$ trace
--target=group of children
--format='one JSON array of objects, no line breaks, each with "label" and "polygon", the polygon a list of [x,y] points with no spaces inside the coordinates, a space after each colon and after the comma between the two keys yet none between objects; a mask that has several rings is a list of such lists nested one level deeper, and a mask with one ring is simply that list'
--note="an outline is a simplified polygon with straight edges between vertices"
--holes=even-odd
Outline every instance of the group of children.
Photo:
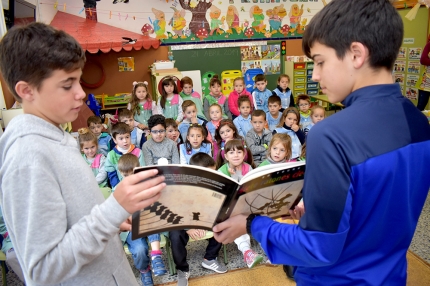
[{"label": "group of children", "polygon": [[[255,167],[304,159],[306,133],[319,121],[324,118],[325,109],[317,105],[312,107],[309,96],[300,94],[297,98],[298,110],[294,105],[294,98],[288,87],[289,79],[288,75],[281,75],[278,80],[278,87],[272,92],[266,88],[267,82],[263,74],[255,77],[255,91],[251,93],[246,91],[243,77],[234,80],[234,90],[227,99],[221,92],[221,83],[217,76],[213,76],[210,82],[210,93],[202,97],[193,90],[192,80],[186,77],[181,80],[183,89],[180,94],[173,78],[166,78],[162,83],[162,95],[156,104],[152,99],[146,82],[134,82],[131,99],[126,109],[120,110],[117,123],[111,127],[110,134],[102,132],[103,126],[100,117],[90,116],[87,121],[88,128],[79,129],[79,143],[84,159],[91,168],[100,187],[110,186],[113,191],[121,180],[139,166],[165,164],[193,164],[215,169],[239,181],[245,175]],[[152,235],[147,238],[151,245],[150,258],[148,259],[148,244],[145,239],[131,240],[131,235],[126,231],[120,235],[132,254],[136,268],[140,270],[143,285],[152,285],[152,275],[165,275],[167,271],[161,258],[160,243],[160,234]],[[186,284],[189,276],[189,269],[184,248],[189,237],[204,237],[205,231],[201,230],[171,231],[173,255],[178,271],[178,282]],[[226,272],[227,268],[216,260],[221,245],[213,239],[209,244],[202,266],[220,273]],[[251,251],[250,238],[247,234],[237,238],[235,242],[242,253],[249,268],[263,261],[263,256]],[[151,260],[152,273],[149,266]]]}]

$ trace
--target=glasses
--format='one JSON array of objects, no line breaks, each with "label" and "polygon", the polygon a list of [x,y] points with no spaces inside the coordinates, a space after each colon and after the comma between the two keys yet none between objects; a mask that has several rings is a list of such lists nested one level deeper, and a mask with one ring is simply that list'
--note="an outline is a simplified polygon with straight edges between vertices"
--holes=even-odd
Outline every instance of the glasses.
[{"label": "glasses", "polygon": [[299,104],[300,108],[301,107],[309,106],[309,103],[305,103],[307,104]]},{"label": "glasses", "polygon": [[151,130],[151,133],[155,135],[158,134],[164,134],[166,130]]}]

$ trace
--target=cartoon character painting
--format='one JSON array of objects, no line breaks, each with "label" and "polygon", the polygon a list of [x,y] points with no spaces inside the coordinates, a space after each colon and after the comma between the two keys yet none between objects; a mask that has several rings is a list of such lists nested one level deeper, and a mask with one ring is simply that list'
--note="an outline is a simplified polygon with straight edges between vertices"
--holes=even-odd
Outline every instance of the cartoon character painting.
[{"label": "cartoon character painting", "polygon": [[295,31],[296,31],[297,27],[300,23],[302,14],[303,14],[303,4],[302,4],[300,9],[297,4],[293,4],[290,11],[289,15],[290,19],[290,26],[291,30],[290,30],[293,35]]},{"label": "cartoon character painting", "polygon": [[186,21],[184,17],[185,15],[185,10],[183,9],[179,11],[175,7],[171,7],[174,11],[174,12],[173,16],[169,22],[169,24],[172,28],[172,31],[176,34],[172,37],[175,39],[179,37],[183,38],[187,38],[186,37],[184,33],[183,30],[186,26]]},{"label": "cartoon character painting", "polygon": [[266,11],[266,14],[269,18],[269,22],[271,34],[277,33],[278,31],[281,27],[283,18],[286,16],[286,11],[283,4],[280,5]]},{"label": "cartoon character painting", "polygon": [[250,18],[251,16],[254,20],[251,25],[253,29],[257,32],[264,33],[266,25],[265,26],[264,21],[265,15],[264,17],[263,10],[257,5],[255,5],[251,7],[250,12]]},{"label": "cartoon character painting", "polygon": [[161,11],[154,8],[152,8],[152,11],[155,15],[156,19],[153,23],[154,29],[156,36],[157,39],[164,39],[168,37],[165,35],[166,23],[165,17],[165,13]]},{"label": "cartoon character painting", "polygon": [[217,34],[222,34],[223,32],[220,28],[220,27],[223,23],[225,19],[224,15],[220,20],[219,18],[221,14],[221,10],[217,7],[213,5],[210,8],[210,16],[211,20],[210,27],[211,28],[210,35],[214,35],[213,34],[216,30]]},{"label": "cartoon character painting", "polygon": [[230,5],[227,10],[226,21],[228,28],[227,33],[231,34],[233,33],[233,29],[235,29],[237,33],[241,33],[241,29],[239,21],[239,15],[238,11],[236,7],[232,5]]}]

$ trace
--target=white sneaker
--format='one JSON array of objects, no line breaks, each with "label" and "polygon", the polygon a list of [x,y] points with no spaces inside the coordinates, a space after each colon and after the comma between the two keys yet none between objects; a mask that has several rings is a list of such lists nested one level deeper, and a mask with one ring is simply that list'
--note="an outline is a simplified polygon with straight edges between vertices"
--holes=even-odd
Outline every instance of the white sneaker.
[{"label": "white sneaker", "polygon": [[212,270],[218,273],[223,273],[227,272],[227,267],[224,265],[220,264],[217,260],[217,259],[212,260],[208,260],[204,259],[202,262],[202,266],[207,269]]}]

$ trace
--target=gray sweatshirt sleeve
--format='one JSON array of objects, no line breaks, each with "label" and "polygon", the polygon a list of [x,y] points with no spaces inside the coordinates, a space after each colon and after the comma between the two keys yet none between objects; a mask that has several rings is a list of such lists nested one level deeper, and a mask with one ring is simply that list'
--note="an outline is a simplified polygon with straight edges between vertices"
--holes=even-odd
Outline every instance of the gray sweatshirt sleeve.
[{"label": "gray sweatshirt sleeve", "polygon": [[142,149],[143,156],[146,166],[149,166],[154,165],[153,162],[153,158],[152,153],[150,150],[150,145],[152,142],[152,140],[149,140],[143,144]]},{"label": "gray sweatshirt sleeve", "polygon": [[[111,196],[101,204],[94,204],[90,202],[102,201],[101,194],[95,191],[96,182],[89,184],[87,196],[77,197],[70,196],[73,190],[83,183],[76,182],[77,186],[63,185],[54,168],[44,168],[33,165],[7,169],[8,175],[3,177],[1,184],[3,192],[3,203],[7,225],[11,227],[10,231],[13,235],[13,244],[20,257],[22,269],[33,282],[39,284],[58,284],[78,274],[82,267],[91,262],[104,251],[109,241],[113,236],[118,235],[119,226],[130,214]],[[68,225],[72,218],[76,218],[76,223]],[[90,213],[81,217],[81,213]],[[70,177],[77,177],[73,173]],[[77,192],[82,194],[82,190]]]},{"label": "gray sweatshirt sleeve", "polygon": [[100,159],[100,166],[98,174],[96,176],[96,180],[98,184],[100,184],[104,182],[107,178],[107,173],[104,167],[105,162],[106,160],[106,158],[103,154]]},{"label": "gray sweatshirt sleeve", "polygon": [[256,155],[261,154],[261,153],[266,151],[266,149],[265,147],[261,145],[257,145],[255,142],[255,140],[253,132],[248,132],[245,139],[246,143],[252,154],[252,155]]},{"label": "gray sweatshirt sleeve", "polygon": [[224,104],[224,108],[225,112],[229,119],[232,119],[232,115],[228,105],[228,100],[226,100]]},{"label": "gray sweatshirt sleeve", "polygon": [[180,159],[178,149],[176,145],[177,144],[172,141],[173,145],[172,150],[172,164],[180,164]]}]

